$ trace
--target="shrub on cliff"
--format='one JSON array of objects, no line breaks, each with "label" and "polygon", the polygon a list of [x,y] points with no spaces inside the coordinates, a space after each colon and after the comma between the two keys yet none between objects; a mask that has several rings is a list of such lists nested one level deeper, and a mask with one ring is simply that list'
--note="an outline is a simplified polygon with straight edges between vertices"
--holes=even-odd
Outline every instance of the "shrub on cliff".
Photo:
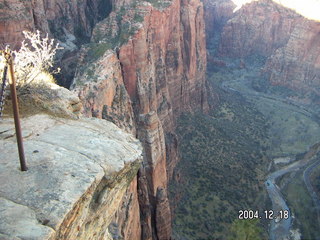
[{"label": "shrub on cliff", "polygon": [[21,85],[27,84],[35,81],[39,78],[39,81],[47,81],[52,82],[53,78],[50,74],[59,71],[59,69],[54,70],[53,67],[55,54],[58,49],[62,49],[59,47],[59,43],[55,43],[54,39],[49,39],[48,34],[44,38],[42,38],[39,30],[35,33],[24,31],[25,40],[22,42],[20,50],[14,51],[15,59],[15,68],[17,79],[18,84]]}]

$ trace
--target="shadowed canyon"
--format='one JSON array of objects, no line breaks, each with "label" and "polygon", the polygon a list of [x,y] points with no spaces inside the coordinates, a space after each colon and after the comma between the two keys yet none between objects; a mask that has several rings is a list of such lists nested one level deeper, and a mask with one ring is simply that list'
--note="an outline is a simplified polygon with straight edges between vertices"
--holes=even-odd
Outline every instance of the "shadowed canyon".
[{"label": "shadowed canyon", "polygon": [[[6,92],[3,117],[0,121],[0,180],[0,239],[66,239],[185,240],[264,239],[277,240],[320,239],[320,11],[319,1],[311,0],[305,2],[261,0],[256,1],[206,0],[82,0],[76,1],[54,0],[34,0],[30,1],[9,0],[0,2],[0,45],[2,50],[8,45],[16,51],[23,45],[24,31],[40,32],[59,43],[53,67],[61,70],[53,73],[54,82],[18,85],[17,90],[28,171],[22,173],[16,165],[18,161],[10,93]],[[42,82],[44,74],[36,77]],[[5,72],[1,64],[0,75]]]}]

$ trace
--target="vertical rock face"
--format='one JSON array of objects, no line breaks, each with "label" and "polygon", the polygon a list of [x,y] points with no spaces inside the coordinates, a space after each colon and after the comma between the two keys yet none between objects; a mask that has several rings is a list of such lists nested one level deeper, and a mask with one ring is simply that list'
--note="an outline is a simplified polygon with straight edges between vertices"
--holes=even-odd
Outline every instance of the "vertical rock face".
[{"label": "vertical rock face", "polygon": [[[43,2],[41,1],[36,2],[26,1],[22,1],[14,0],[12,1],[2,1],[0,9],[0,42],[5,45],[9,44],[14,47],[19,46],[23,38],[22,31],[25,30],[34,30],[38,27],[47,32],[49,31],[49,27],[46,18],[42,17],[44,21],[39,21],[40,16],[44,16],[44,11],[39,11],[41,8],[44,9]],[[36,27],[36,21],[42,24]]]},{"label": "vertical rock face", "polygon": [[0,21],[1,43],[12,44],[10,45],[19,44],[23,38],[22,31],[24,30],[35,31],[35,29],[48,33],[63,41],[66,36],[66,31],[79,37],[88,39],[91,35],[92,29],[97,21],[107,16],[111,9],[111,2],[104,0],[83,0],[77,1],[53,0],[35,0],[29,1],[9,0],[1,4],[0,11],[1,16]]},{"label": "vertical rock face", "polygon": [[149,173],[147,174],[148,184],[150,189],[150,193],[152,196],[156,196],[158,186],[159,187],[167,187],[166,161],[166,154],[165,145],[164,132],[161,124],[157,115],[153,110],[147,114],[140,114],[138,136],[140,140],[144,145],[145,157],[145,165],[146,169]]},{"label": "vertical rock face", "polygon": [[284,47],[277,49],[273,55],[268,60],[265,67],[265,70],[269,77],[271,83],[273,84],[286,86],[299,91],[313,93],[314,100],[319,101],[315,99],[320,97],[320,92],[320,22],[316,22],[308,20],[303,20],[296,25],[292,33],[288,42]]},{"label": "vertical rock face", "polygon": [[168,128],[172,128],[172,122],[171,118],[178,115],[183,111],[201,107],[206,108],[204,84],[206,61],[205,55],[206,51],[205,46],[203,12],[201,3],[197,1],[182,2],[180,6],[180,1],[173,1],[171,6],[161,11],[154,8],[146,9],[149,13],[145,18],[145,22],[143,26],[127,44],[120,48],[119,57],[122,66],[124,81],[129,94],[132,100],[137,102],[137,111],[142,114],[146,114],[150,111],[154,111],[158,113],[160,119]]},{"label": "vertical rock face", "polygon": [[206,29],[206,36],[207,42],[209,42],[211,38],[215,37],[214,35],[214,31],[219,29],[223,26],[225,22],[233,16],[233,11],[236,7],[236,5],[230,0],[218,0],[214,1],[210,0],[203,0],[204,8],[204,14]]},{"label": "vertical rock face", "polygon": [[[128,44],[120,49],[119,58],[122,66],[124,81],[133,102],[134,111],[139,123],[137,134],[144,146],[145,154],[144,169],[141,174],[145,174],[147,181],[141,181],[140,189],[148,189],[150,204],[143,204],[142,208],[150,208],[141,210],[146,212],[146,218],[142,218],[143,234],[148,239],[152,233],[153,239],[170,239],[171,229],[171,221],[169,205],[167,197],[167,182],[178,159],[176,139],[174,132],[176,118],[183,111],[207,109],[205,85],[206,54],[202,4],[198,1],[173,1],[171,6],[162,11],[154,9],[145,17],[146,23]],[[161,200],[157,200],[157,189],[162,189]],[[160,210],[166,217],[160,215]]]},{"label": "vertical rock face", "polygon": [[137,193],[137,179],[135,178],[131,183],[124,196],[120,207],[117,211],[113,219],[112,223],[109,227],[109,231],[114,239],[125,239],[129,240],[134,239],[141,239],[141,234],[140,215],[138,198]]},{"label": "vertical rock face", "polygon": [[86,58],[84,55],[80,61],[81,68],[80,66],[77,70],[78,72],[72,87],[78,92],[81,101],[83,102],[84,112],[87,117],[95,117],[105,119],[113,122],[120,127],[134,134],[136,132],[131,101],[123,83],[123,80],[120,63],[115,53],[108,51],[99,59],[96,62],[86,63]]},{"label": "vertical rock face", "polygon": [[[140,209],[141,239],[170,239],[171,231],[171,216],[167,193],[167,187],[168,181],[178,160],[178,143],[175,133],[175,121],[180,114],[185,111],[208,111],[205,75],[206,63],[206,51],[202,4],[199,0],[183,1],[175,0],[161,10],[147,3],[125,10],[127,15],[121,16],[123,21],[127,21],[130,15],[136,16],[133,11],[141,13],[142,19],[138,28],[123,45],[116,47],[116,51],[107,51],[92,62],[83,67],[79,66],[73,86],[84,103],[84,107],[87,115],[112,120],[118,125],[135,134],[140,140],[144,147],[144,160],[137,179],[138,188],[127,193],[135,196],[137,189]],[[119,14],[111,13],[108,18],[99,23],[93,31],[93,43],[98,44],[102,47],[108,47],[108,41],[103,36],[107,35],[113,38],[120,32],[121,37],[124,33],[124,25],[119,25]],[[125,234],[129,225],[125,226],[119,214],[115,219],[114,232],[122,232],[125,239],[131,239]],[[117,100],[117,88],[122,89],[120,101]],[[85,51],[81,56],[84,58],[91,53]]]},{"label": "vertical rock face", "polygon": [[245,5],[239,10],[235,14],[227,23],[224,28],[222,33],[219,52],[228,56],[245,57],[254,54],[271,55],[274,50],[285,45],[287,43],[296,23],[302,19],[300,15],[275,3],[271,0],[264,0],[260,1],[255,1],[249,4]]},{"label": "vertical rock face", "polygon": [[171,231],[170,227],[167,223],[169,220],[171,223],[171,216],[169,202],[166,193],[165,189],[164,189],[160,187],[157,190],[156,201],[157,205],[156,206],[156,225],[157,235],[159,240],[165,240],[170,239],[170,235]]}]

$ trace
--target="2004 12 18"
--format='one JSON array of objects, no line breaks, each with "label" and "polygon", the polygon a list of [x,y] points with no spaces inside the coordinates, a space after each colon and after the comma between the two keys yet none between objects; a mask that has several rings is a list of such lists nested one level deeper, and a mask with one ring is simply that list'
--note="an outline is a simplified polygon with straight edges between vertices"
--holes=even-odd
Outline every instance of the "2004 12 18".
[{"label": "2004 12 18", "polygon": [[288,219],[290,215],[289,210],[281,210],[276,212],[276,213],[272,210],[265,210],[260,214],[261,213],[257,210],[239,210],[238,213],[238,219],[242,220],[251,219],[262,219],[262,218],[270,220],[277,219],[281,220],[282,219]]}]

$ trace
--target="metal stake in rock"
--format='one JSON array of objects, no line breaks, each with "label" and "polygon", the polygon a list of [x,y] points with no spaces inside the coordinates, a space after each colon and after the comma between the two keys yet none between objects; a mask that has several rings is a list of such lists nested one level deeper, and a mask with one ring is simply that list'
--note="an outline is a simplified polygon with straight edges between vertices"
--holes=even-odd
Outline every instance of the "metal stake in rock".
[{"label": "metal stake in rock", "polygon": [[5,100],[5,92],[7,84],[7,77],[6,79],[7,73],[7,67],[8,69],[7,63],[4,67],[2,79],[2,81],[0,93],[0,119],[1,119],[4,106]]},{"label": "metal stake in rock", "polygon": [[20,161],[21,171],[26,171],[27,169],[24,152],[22,135],[19,117],[18,100],[17,101],[16,85],[14,73],[13,62],[13,58],[10,50],[6,48],[6,50],[1,53],[3,53],[6,60],[6,64],[8,65],[9,75],[9,82],[12,100],[13,109],[15,126],[17,142]]}]

